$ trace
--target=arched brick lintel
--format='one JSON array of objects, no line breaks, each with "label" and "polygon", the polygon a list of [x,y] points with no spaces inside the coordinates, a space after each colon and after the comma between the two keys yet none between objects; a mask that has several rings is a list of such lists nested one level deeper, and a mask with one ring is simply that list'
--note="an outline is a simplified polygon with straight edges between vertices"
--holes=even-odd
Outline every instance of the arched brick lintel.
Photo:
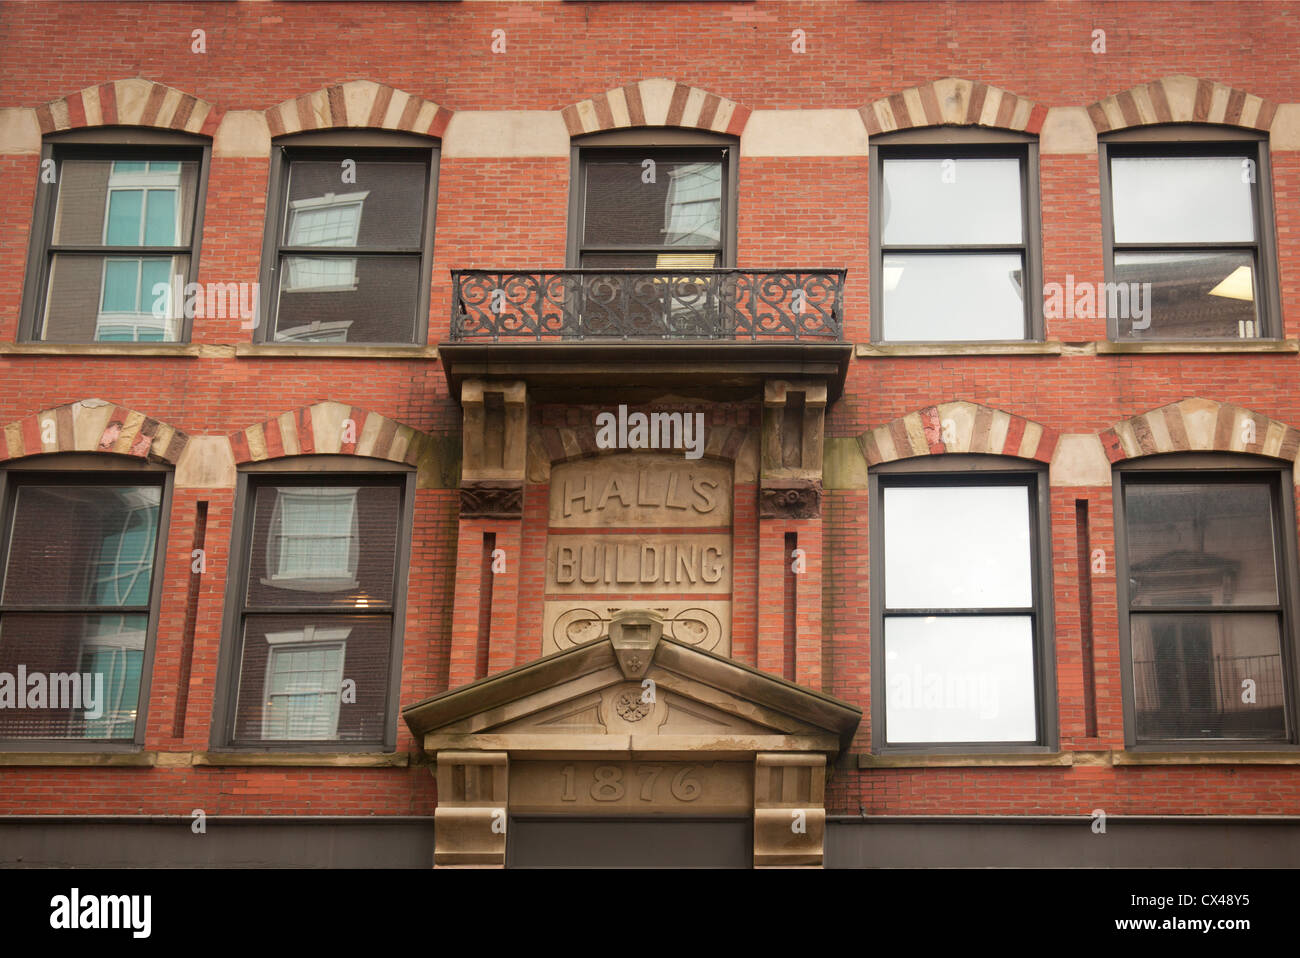
[{"label": "arched brick lintel", "polygon": [[1046,115],[1046,108],[1002,89],[974,81],[949,76],[918,87],[909,88],[861,107],[860,111],[869,137],[907,129],[941,125],[982,126],[1038,134]]},{"label": "arched brick lintel", "polygon": [[1138,85],[1089,105],[1087,110],[1095,128],[1099,133],[1139,126],[1166,123],[1206,123],[1235,126],[1263,131],[1269,130],[1276,111],[1275,104],[1225,84],[1183,75],[1176,75]]},{"label": "arched brick lintel", "polygon": [[434,441],[429,434],[364,408],[333,401],[324,401],[295,409],[230,434],[229,438],[236,465],[298,455],[325,454],[356,455],[416,466]]},{"label": "arched brick lintel", "polygon": [[665,126],[698,129],[738,136],[742,133],[752,111],[747,107],[702,89],[668,79],[655,78],[627,84],[563,107],[561,112],[570,137],[616,129],[649,126]]},{"label": "arched brick lintel", "polygon": [[209,136],[214,136],[220,117],[213,105],[189,93],[141,78],[126,78],[95,85],[38,106],[35,111],[42,135],[86,127],[123,125],[162,128]]},{"label": "arched brick lintel", "polygon": [[1112,462],[1154,454],[1197,451],[1211,451],[1249,453],[1294,462],[1300,449],[1300,430],[1237,405],[1200,398],[1188,398],[1121,421],[1101,432],[1100,436],[1107,458]]},{"label": "arched brick lintel", "polygon": [[98,399],[87,399],[54,407],[5,425],[0,450],[0,460],[12,460],[28,456],[64,452],[93,452],[123,455],[175,465],[189,441],[188,435],[172,426],[127,407]]},{"label": "arched brick lintel", "polygon": [[265,115],[271,137],[293,133],[335,128],[360,127],[399,131],[441,138],[451,118],[452,111],[426,99],[386,85],[367,80],[354,80],[329,86],[283,102],[267,109]]},{"label": "arched brick lintel", "polygon": [[957,401],[928,406],[861,434],[858,440],[869,466],[911,457],[949,453],[971,453],[1010,456],[1050,463],[1057,441],[1057,433],[1037,422],[986,406],[964,401]]}]

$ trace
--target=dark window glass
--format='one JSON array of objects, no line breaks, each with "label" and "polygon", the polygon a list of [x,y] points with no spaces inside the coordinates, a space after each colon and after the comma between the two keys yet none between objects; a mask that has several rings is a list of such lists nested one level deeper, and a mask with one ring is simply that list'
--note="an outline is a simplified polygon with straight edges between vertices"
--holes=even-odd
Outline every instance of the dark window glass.
[{"label": "dark window glass", "polygon": [[[584,166],[584,212],[582,226],[582,268],[623,265],[639,268],[719,266],[724,245],[725,168],[718,151],[702,153],[696,158],[676,160],[649,150],[644,157],[611,159],[588,159]],[[621,259],[610,261],[609,254],[621,254]]]},{"label": "dark window glass", "polygon": [[46,279],[35,331],[36,338],[52,342],[80,343],[109,341],[178,342],[184,333],[183,303],[173,292],[187,283],[191,272],[200,168],[198,159],[177,159],[174,151],[165,154],[131,154],[135,159],[92,158],[79,154],[59,156],[50,239],[44,253]]},{"label": "dark window glass", "polygon": [[1038,632],[1033,568],[1031,490],[1028,484],[955,483],[906,485],[896,481],[883,487],[885,729],[887,745],[950,743],[1034,743],[1039,739],[1035,645]]},{"label": "dark window glass", "polygon": [[576,225],[579,267],[588,271],[627,270],[656,271],[652,277],[592,272],[583,278],[573,297],[567,330],[587,338],[637,336],[668,339],[683,334],[727,338],[732,332],[722,320],[719,296],[734,296],[718,276],[694,272],[723,266],[731,225],[727,199],[727,165],[725,149],[705,149],[587,150],[582,154],[579,221]]},{"label": "dark window glass", "polygon": [[82,485],[21,483],[15,489],[7,541],[0,632],[0,739],[133,740],[140,701],[162,495],[161,485]]},{"label": "dark window glass", "polygon": [[1156,330],[1155,319],[1160,317],[1160,327],[1153,335],[1179,339],[1216,338],[1256,338],[1259,334],[1256,308],[1255,259],[1251,252],[1223,251],[1200,251],[1187,253],[1117,252],[1115,256],[1114,283],[1107,288],[1106,315],[1116,318],[1121,335],[1147,336],[1148,330]]},{"label": "dark window glass", "polygon": [[342,342],[403,343],[415,341],[424,257],[424,229],[430,164],[428,160],[356,159],[357,150],[335,159],[289,154],[284,210],[280,210],[278,288],[272,339],[279,342]]},{"label": "dark window glass", "polygon": [[1106,312],[1119,339],[1253,339],[1261,337],[1259,262],[1259,229],[1256,221],[1258,169],[1255,151],[1234,150],[1213,155],[1162,155],[1130,153],[1116,146],[1109,159],[1112,226],[1113,277]]},{"label": "dark window glass", "polygon": [[1024,159],[1017,156],[939,156],[882,158],[880,195],[882,312],[881,333],[885,341],[947,341],[1014,340],[1026,338],[1027,320],[1024,274],[1029,253],[1023,196]]},{"label": "dark window glass", "polygon": [[1279,597],[1278,540],[1274,486],[1262,481],[1163,481],[1134,477],[1125,481],[1124,498],[1135,733],[1137,743],[1210,739],[1287,741],[1288,733],[1284,696],[1282,642],[1284,611]]},{"label": "dark window glass", "polygon": [[383,742],[388,715],[389,681],[393,636],[394,587],[402,486],[397,482],[340,479],[326,483],[259,482],[253,485],[252,535],[248,543],[248,573],[241,617],[238,691],[234,709],[233,740],[235,744],[333,741],[343,743]]}]

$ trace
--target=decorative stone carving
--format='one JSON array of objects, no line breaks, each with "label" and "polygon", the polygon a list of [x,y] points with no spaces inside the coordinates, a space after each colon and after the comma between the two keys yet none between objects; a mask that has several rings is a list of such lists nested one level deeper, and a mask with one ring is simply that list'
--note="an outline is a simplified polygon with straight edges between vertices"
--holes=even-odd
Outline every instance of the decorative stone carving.
[{"label": "decorative stone carving", "polygon": [[517,519],[522,517],[523,489],[521,482],[497,481],[462,482],[460,493],[460,518],[482,518]]},{"label": "decorative stone carving", "polygon": [[[615,700],[615,711],[626,721],[635,723],[649,715],[653,709],[653,703],[643,701],[643,694],[638,690],[626,690],[619,693]],[[629,664],[636,662],[639,666],[642,661],[639,656],[628,656]]]},{"label": "decorative stone carving", "polygon": [[820,517],[822,490],[820,481],[804,480],[778,480],[765,483],[760,490],[760,518],[805,519]]},{"label": "decorative stone carving", "polygon": [[[653,606],[652,610],[662,618],[664,634],[681,643],[702,650],[716,653],[723,648],[730,629],[730,604],[724,601],[678,601]],[[591,604],[576,605],[563,600],[547,602],[544,611],[544,654],[560,651],[600,639],[606,634],[613,616],[626,607]]]}]

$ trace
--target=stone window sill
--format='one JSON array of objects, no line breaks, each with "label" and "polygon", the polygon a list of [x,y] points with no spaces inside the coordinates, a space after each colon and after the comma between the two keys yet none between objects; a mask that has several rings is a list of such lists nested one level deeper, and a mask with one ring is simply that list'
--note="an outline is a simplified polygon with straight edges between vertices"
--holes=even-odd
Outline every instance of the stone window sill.
[{"label": "stone window sill", "polygon": [[1110,354],[1239,353],[1281,353],[1288,354],[1300,352],[1300,340],[1296,339],[1281,340],[1201,341],[1162,341],[1128,342],[1105,341],[1096,343],[1096,353],[1101,354]]},{"label": "stone window sill", "polygon": [[1171,752],[1119,751],[1111,752],[1111,764],[1119,766],[1171,765],[1300,765],[1300,750],[1255,750],[1243,749],[1234,751],[1183,751]]},{"label": "stone window sill", "polygon": [[99,752],[93,751],[29,751],[25,752],[0,752],[0,767],[26,766],[31,767],[87,766],[105,767],[110,766],[126,766],[131,767],[152,766],[156,764],[157,753],[150,751]]},{"label": "stone window sill", "polygon": [[407,345],[387,346],[358,344],[348,345],[314,345],[267,343],[241,343],[234,346],[234,354],[239,357],[271,358],[276,357],[301,358],[334,358],[367,359],[393,358],[408,359],[436,359],[438,355],[437,346]]},{"label": "stone window sill", "polygon": [[856,358],[877,358],[926,356],[1039,355],[1058,356],[1063,353],[1063,344],[1059,341],[1012,341],[1008,342],[896,343],[857,343],[855,352]]},{"label": "stone window sill", "polygon": [[1056,766],[1068,766],[1073,764],[1071,752],[1039,753],[1017,753],[924,754],[890,754],[886,755],[858,754],[858,768],[969,767]]},{"label": "stone window sill", "polygon": [[410,754],[404,753],[342,752],[206,752],[202,753],[175,753],[189,755],[189,764],[196,766],[251,767],[405,767],[410,764]]},{"label": "stone window sill", "polygon": [[217,354],[234,355],[233,347],[191,343],[89,343],[79,344],[32,342],[28,343],[0,343],[0,355],[38,356],[43,355],[64,356],[151,357],[190,357],[211,356],[216,349]]}]

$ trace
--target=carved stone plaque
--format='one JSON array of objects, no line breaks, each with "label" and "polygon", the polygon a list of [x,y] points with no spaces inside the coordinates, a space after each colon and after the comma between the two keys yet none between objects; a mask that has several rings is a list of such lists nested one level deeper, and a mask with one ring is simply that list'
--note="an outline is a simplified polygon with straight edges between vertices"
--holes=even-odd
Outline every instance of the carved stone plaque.
[{"label": "carved stone plaque", "polygon": [[673,640],[721,655],[729,654],[731,625],[733,466],[713,460],[687,460],[679,455],[656,453],[622,453],[559,464],[552,470],[545,584],[543,653],[557,652],[602,637],[614,612],[636,608],[654,609],[664,618],[664,634]]},{"label": "carved stone plaque", "polygon": [[586,761],[520,761],[511,763],[511,812],[573,812],[622,815],[650,814],[692,815],[745,812],[753,810],[753,768],[741,763],[715,762],[696,763],[611,760]]},{"label": "carved stone plaque", "polygon": [[550,528],[593,528],[654,526],[730,528],[732,521],[732,466],[713,460],[687,460],[682,457],[652,453],[626,453],[562,463],[552,468],[550,490]]}]

